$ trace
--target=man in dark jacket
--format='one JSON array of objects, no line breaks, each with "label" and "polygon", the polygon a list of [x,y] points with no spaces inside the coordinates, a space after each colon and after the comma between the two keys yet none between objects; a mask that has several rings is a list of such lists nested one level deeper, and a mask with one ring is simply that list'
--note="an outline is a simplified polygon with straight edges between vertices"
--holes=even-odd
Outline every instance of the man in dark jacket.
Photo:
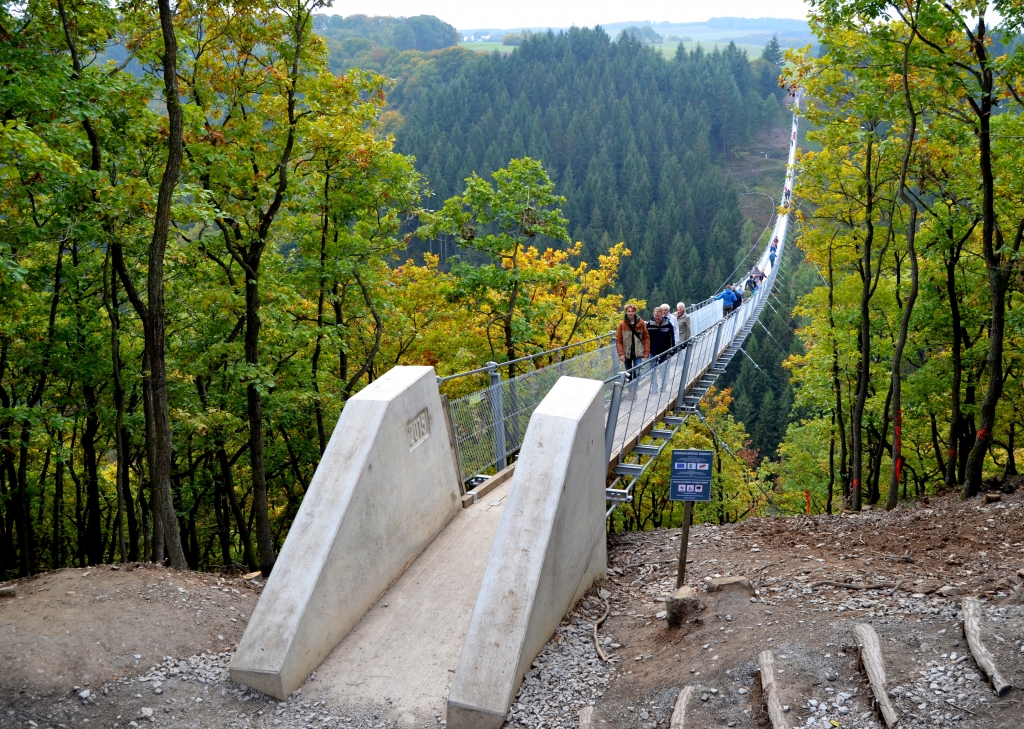
[{"label": "man in dark jacket", "polygon": [[650,339],[650,354],[654,371],[652,375],[652,388],[663,389],[666,384],[670,367],[661,367],[659,372],[658,365],[668,358],[664,353],[673,348],[675,344],[674,330],[660,306],[654,310],[654,318],[646,324]]}]

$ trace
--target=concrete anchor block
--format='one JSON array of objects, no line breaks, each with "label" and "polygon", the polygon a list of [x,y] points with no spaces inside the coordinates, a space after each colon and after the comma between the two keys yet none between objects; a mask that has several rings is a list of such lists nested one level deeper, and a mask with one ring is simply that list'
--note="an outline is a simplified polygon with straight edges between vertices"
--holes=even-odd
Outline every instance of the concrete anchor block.
[{"label": "concrete anchor block", "polygon": [[396,367],[355,395],[346,404],[230,666],[231,679],[282,700],[288,697],[343,639],[377,600],[461,508],[459,482],[434,371],[432,367]]},{"label": "concrete anchor block", "polygon": [[530,420],[450,690],[447,711],[447,729],[500,729],[524,674],[569,609],[606,570],[604,414],[601,382],[563,376],[539,405]]}]

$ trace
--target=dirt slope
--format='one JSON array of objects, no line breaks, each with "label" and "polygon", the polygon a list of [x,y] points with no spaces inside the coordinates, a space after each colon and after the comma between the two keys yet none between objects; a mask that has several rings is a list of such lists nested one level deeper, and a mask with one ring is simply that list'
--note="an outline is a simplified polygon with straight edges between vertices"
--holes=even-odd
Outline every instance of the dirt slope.
[{"label": "dirt slope", "polygon": [[[745,574],[758,592],[753,597],[743,590],[699,594],[704,607],[695,621],[671,631],[659,616],[674,585],[678,530],[609,537],[610,574],[567,619],[532,668],[509,717],[509,726],[545,729],[576,727],[581,706],[594,705],[594,727],[666,728],[676,696],[687,683],[698,689],[688,727],[765,727],[755,665],[759,650],[775,651],[778,683],[791,727],[879,727],[869,687],[856,666],[852,629],[859,621],[872,624],[881,639],[892,698],[902,717],[901,726],[1024,727],[1024,707],[1016,690],[997,699],[968,655],[958,622],[959,600],[968,593],[985,597],[985,639],[1008,681],[1024,686],[1024,609],[1019,604],[1017,569],[1024,567],[1024,509],[1018,495],[987,505],[942,498],[885,513],[806,518],[760,519],[723,527],[697,525],[692,532],[687,583],[699,589],[712,577]],[[0,727],[157,725],[172,727],[383,727],[384,696],[376,706],[335,706],[321,700],[315,675],[288,702],[278,702],[235,685],[226,676],[231,652],[258,597],[258,586],[235,578],[139,567],[64,570],[20,581],[18,598],[0,600]],[[608,608],[609,615],[597,632],[610,661],[600,660],[593,642],[593,624]],[[819,582],[885,586],[853,590]]]}]

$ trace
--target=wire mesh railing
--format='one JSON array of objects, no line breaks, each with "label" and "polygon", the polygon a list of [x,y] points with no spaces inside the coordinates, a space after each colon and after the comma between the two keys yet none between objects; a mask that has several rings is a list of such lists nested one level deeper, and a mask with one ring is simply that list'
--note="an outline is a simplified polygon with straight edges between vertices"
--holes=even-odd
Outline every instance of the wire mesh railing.
[{"label": "wire mesh railing", "polygon": [[606,380],[619,370],[619,362],[614,345],[607,345],[509,379],[501,379],[496,362],[484,370],[491,373],[491,384],[482,390],[451,400],[449,406],[462,475],[467,480],[492,467],[499,470],[505,467],[508,457],[520,449],[531,414],[561,375],[591,379]]}]

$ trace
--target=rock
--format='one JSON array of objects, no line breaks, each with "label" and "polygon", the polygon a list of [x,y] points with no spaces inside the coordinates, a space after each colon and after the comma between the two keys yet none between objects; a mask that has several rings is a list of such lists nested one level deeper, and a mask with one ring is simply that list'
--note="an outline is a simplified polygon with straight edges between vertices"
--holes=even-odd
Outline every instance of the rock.
[{"label": "rock", "polygon": [[81,700],[86,701],[91,697],[91,692],[89,689],[85,689],[78,694],[78,696]]},{"label": "rock", "polygon": [[712,578],[708,583],[707,592],[714,592],[723,591],[731,589],[744,590],[752,597],[755,593],[754,589],[748,579],[745,576],[737,575],[736,576]]},{"label": "rock", "polygon": [[612,593],[604,588],[601,588],[598,593],[601,598],[605,600],[609,599]]},{"label": "rock", "polygon": [[6,586],[0,586],[0,598],[13,598],[17,596],[17,585],[8,585]]},{"label": "rock", "polygon": [[152,719],[154,715],[154,710],[149,707],[142,707],[140,710],[140,715],[144,718]]},{"label": "rock", "polygon": [[959,596],[961,592],[960,588],[951,585],[947,585],[940,588],[937,592],[941,595],[947,597],[955,596]]}]

